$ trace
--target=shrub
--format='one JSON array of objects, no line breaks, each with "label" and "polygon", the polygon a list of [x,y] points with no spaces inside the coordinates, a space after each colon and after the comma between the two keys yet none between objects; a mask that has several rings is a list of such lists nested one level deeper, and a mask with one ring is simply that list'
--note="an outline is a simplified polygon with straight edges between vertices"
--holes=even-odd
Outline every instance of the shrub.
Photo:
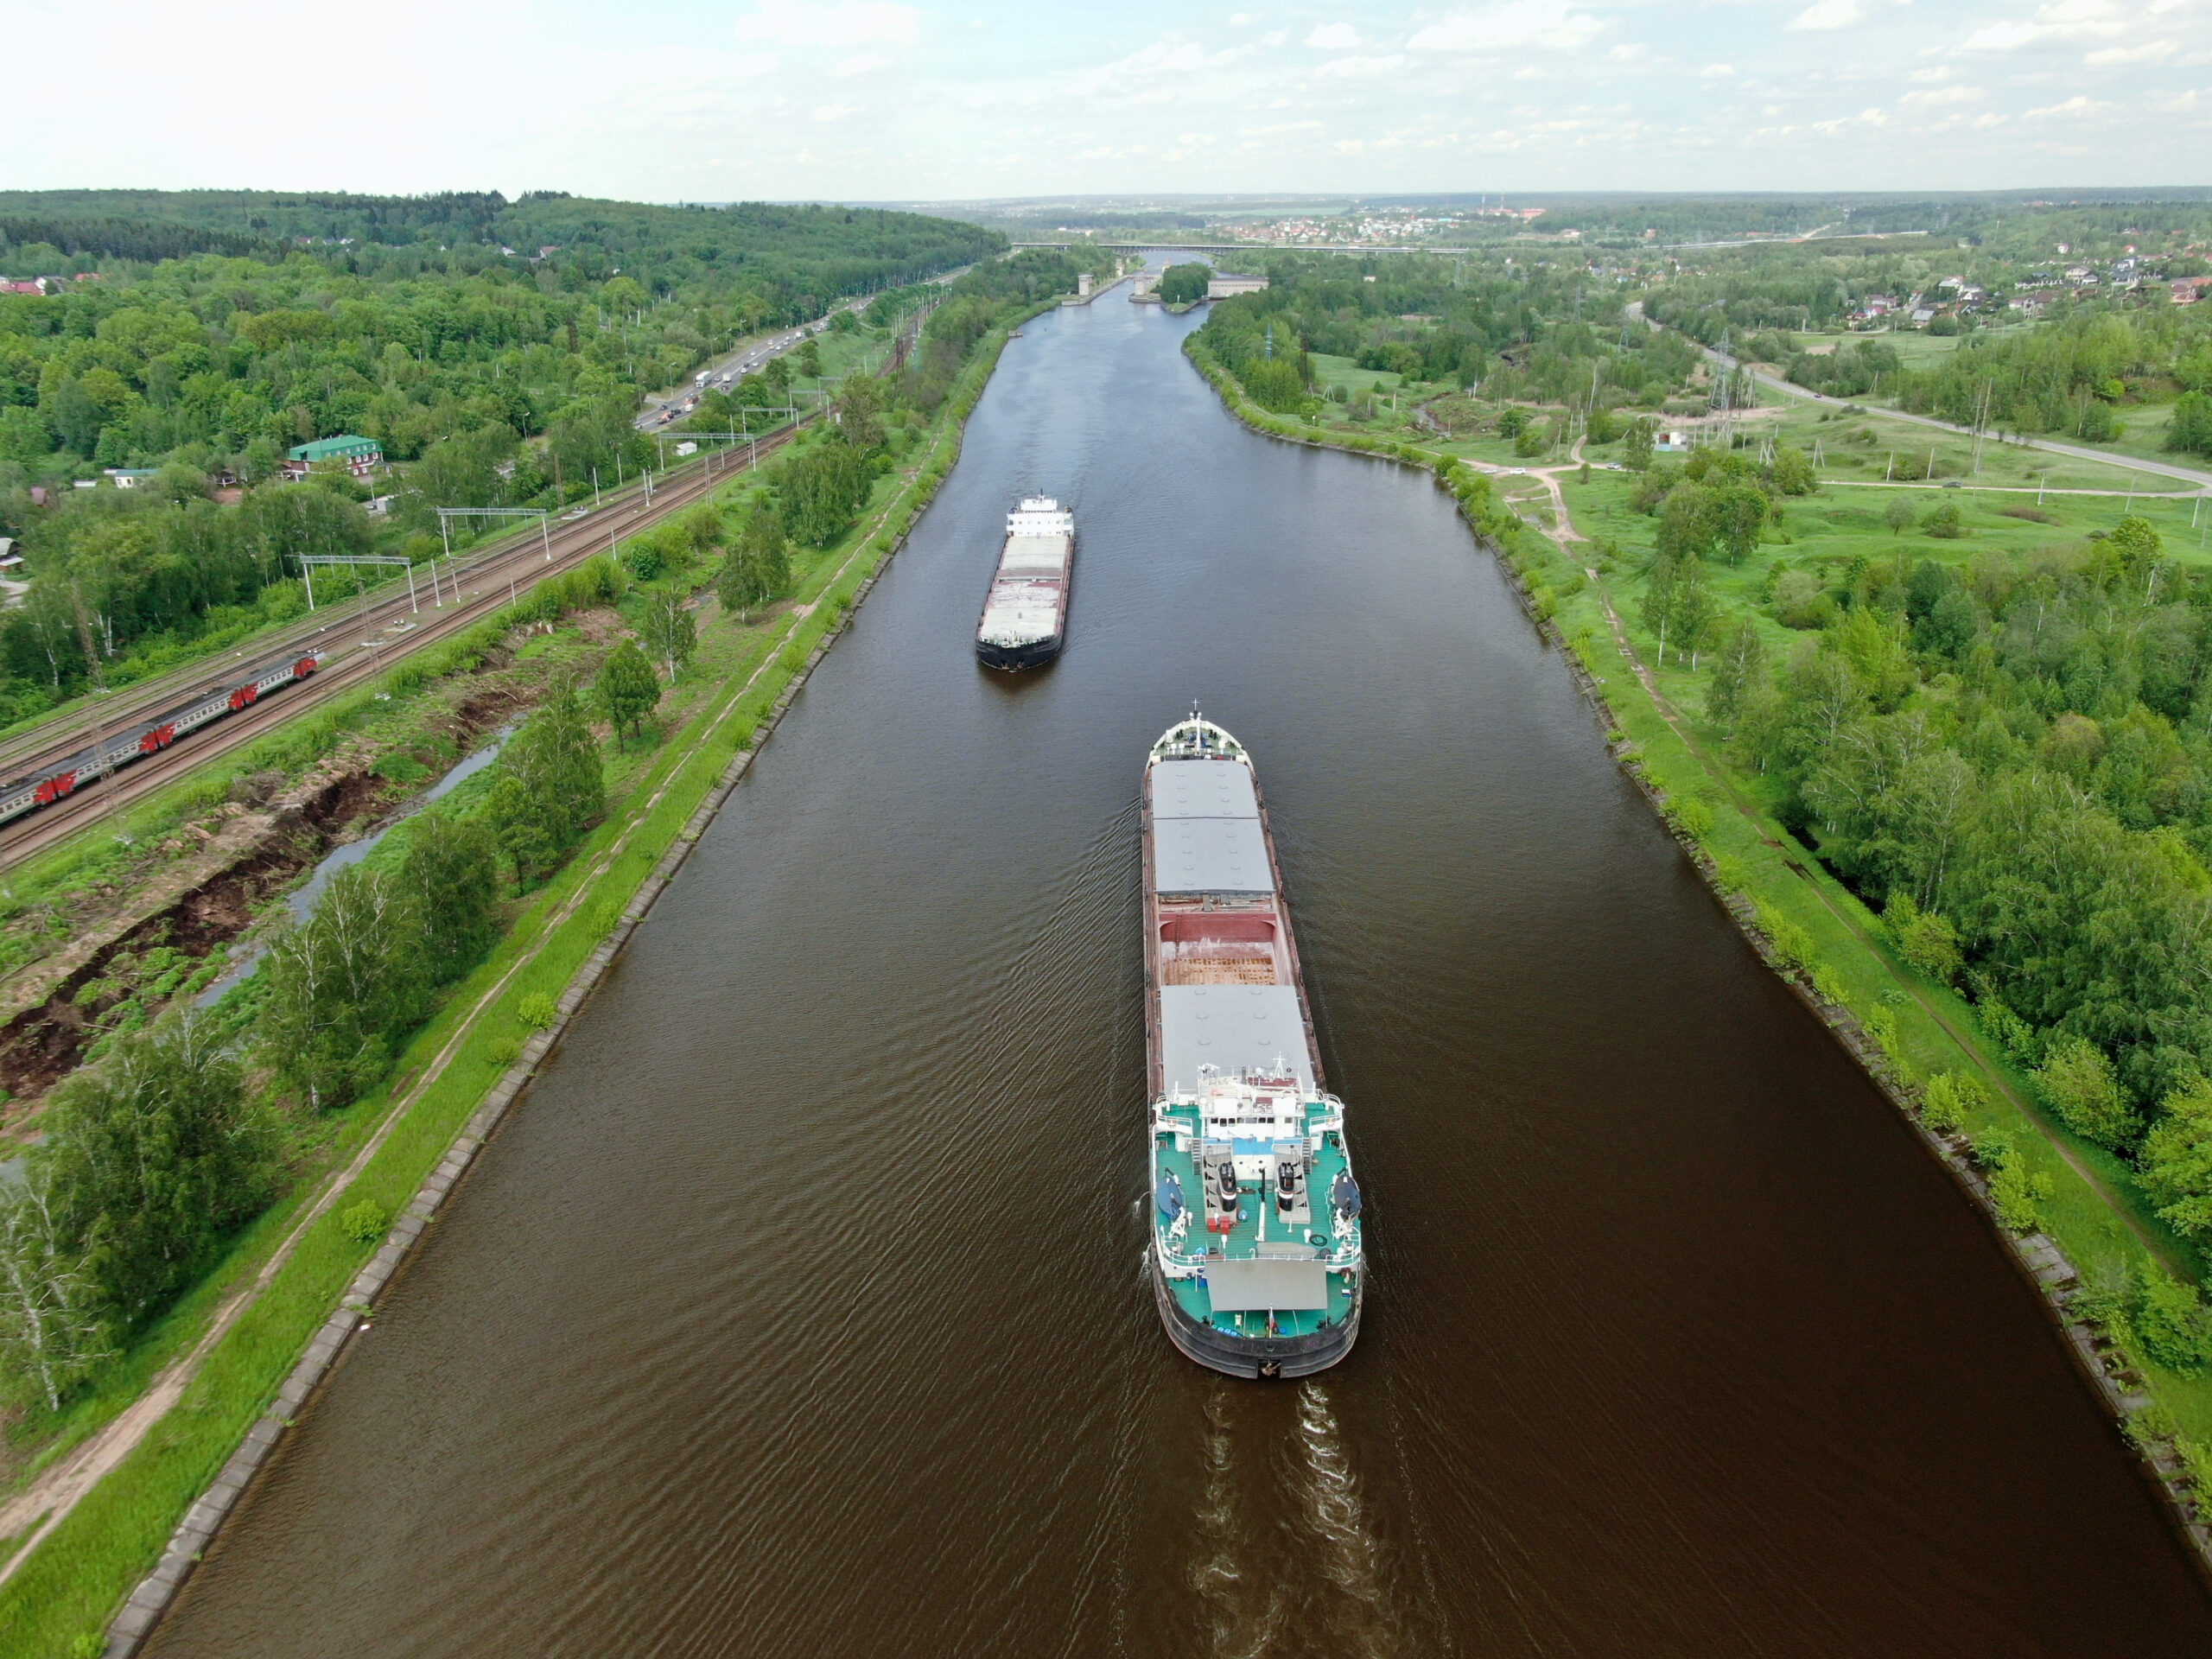
[{"label": "shrub", "polygon": [[384,1236],[389,1230],[391,1220],[388,1212],[373,1200],[365,1198],[342,1211],[338,1217],[340,1228],[347,1238],[359,1244],[370,1244]]},{"label": "shrub", "polygon": [[557,1009],[554,1000],[549,993],[535,992],[522,997],[517,1009],[517,1018],[525,1026],[535,1031],[542,1032],[550,1029],[557,1016]]},{"label": "shrub", "polygon": [[1810,936],[1804,928],[1761,900],[1755,908],[1755,920],[1771,943],[1776,960],[1787,969],[1798,970],[1808,969],[1813,959],[1814,945]]},{"label": "shrub", "polygon": [[2187,1436],[2177,1436],[2174,1441],[2175,1448],[2182,1462],[2200,1522],[2212,1516],[2212,1447]]},{"label": "shrub", "polygon": [[1993,1103],[1987,1090],[1978,1078],[1969,1073],[1953,1071],[1940,1073],[1929,1081],[1922,1103],[1922,1118],[1930,1128],[1946,1134],[1963,1128],[1969,1116],[1986,1111]]},{"label": "shrub", "polygon": [[2067,1037],[2051,1046],[2044,1065],[2034,1075],[2043,1099],[2068,1127],[2099,1144],[2117,1148],[2131,1143],[2139,1128],[2139,1118],[2121,1090],[2112,1062],[2093,1045],[2080,1037]]},{"label": "shrub", "polygon": [[2056,1187],[2048,1173],[2031,1173],[2016,1163],[1999,1170],[1991,1179],[1989,1191],[1993,1206],[2001,1224],[2015,1233],[2027,1234],[2039,1231],[2042,1225],[2040,1203],[2052,1196]]},{"label": "shrub", "polygon": [[2031,1065],[2039,1056],[2042,1045],[2039,1033],[1999,998],[1981,988],[1977,997],[1977,1008],[1984,1027],[2011,1058]]},{"label": "shrub", "polygon": [[1695,798],[1675,798],[1669,802],[1667,815],[1676,828],[1694,839],[1702,841],[1713,832],[1716,820],[1713,807],[1705,800]]},{"label": "shrub", "polygon": [[1930,508],[1922,518],[1921,524],[1923,533],[1931,537],[1941,539],[1959,539],[1966,534],[1960,511],[1955,504],[1946,502]]},{"label": "shrub", "polygon": [[2159,1215],[2179,1231],[2192,1236],[2212,1230],[2212,1084],[2201,1080],[2168,1095],[2162,1103],[2159,1120],[2145,1139],[2142,1150],[2141,1181],[2159,1208]]},{"label": "shrub", "polygon": [[2196,1287],[2177,1281],[2147,1261],[2138,1267],[2138,1300],[2131,1321],[2145,1355],[2161,1365],[2184,1375],[2202,1370],[2212,1358],[2212,1310],[2207,1310]]},{"label": "shrub", "polygon": [[1951,984],[1963,964],[1955,930],[1949,921],[1936,912],[1921,911],[1908,893],[1899,891],[1891,895],[1882,920],[1900,956],[1909,963],[1942,984]]}]

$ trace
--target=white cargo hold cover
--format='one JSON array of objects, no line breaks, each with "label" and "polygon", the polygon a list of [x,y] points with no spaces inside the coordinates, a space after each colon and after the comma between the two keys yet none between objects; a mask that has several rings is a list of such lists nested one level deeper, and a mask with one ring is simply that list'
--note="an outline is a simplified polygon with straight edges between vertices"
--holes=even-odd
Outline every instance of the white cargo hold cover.
[{"label": "white cargo hold cover", "polygon": [[1154,828],[1154,891],[1160,894],[1272,894],[1275,887],[1257,818],[1155,818]]},{"label": "white cargo hold cover", "polygon": [[1167,1089],[1196,1090],[1205,1065],[1232,1078],[1241,1071],[1272,1071],[1279,1060],[1285,1062],[1308,1097],[1315,1092],[1313,1072],[1295,988],[1289,986],[1162,986],[1159,991],[1163,1082]]},{"label": "white cargo hold cover", "polygon": [[1150,768],[1152,803],[1154,818],[1214,817],[1257,818],[1258,808],[1251,772],[1246,766],[1232,760],[1165,760]]},{"label": "white cargo hold cover", "polygon": [[1325,1310],[1328,1305],[1326,1269],[1320,1262],[1267,1259],[1226,1258],[1208,1260],[1204,1267],[1211,1309],[1217,1313]]},{"label": "white cargo hold cover", "polygon": [[1055,580],[1065,580],[1073,537],[1066,534],[1010,536],[1005,543],[998,570],[1000,579],[1019,577]]}]

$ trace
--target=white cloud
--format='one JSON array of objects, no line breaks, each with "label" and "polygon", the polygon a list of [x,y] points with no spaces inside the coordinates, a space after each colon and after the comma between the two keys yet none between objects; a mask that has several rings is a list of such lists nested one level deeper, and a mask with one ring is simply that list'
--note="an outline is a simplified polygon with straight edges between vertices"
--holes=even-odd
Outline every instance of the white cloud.
[{"label": "white cloud", "polygon": [[891,57],[879,54],[863,54],[845,59],[832,66],[829,72],[832,77],[843,78],[867,74],[892,66],[895,60]]},{"label": "white cloud", "polygon": [[1358,47],[1361,42],[1353,26],[1340,22],[1316,26],[1306,39],[1305,44],[1309,47],[1332,51],[1346,51]]},{"label": "white cloud", "polygon": [[1706,66],[1701,72],[1701,78],[1708,80],[1734,77],[1736,72],[1732,65],[1723,63],[1715,63]]},{"label": "white cloud", "polygon": [[2076,94],[2059,104],[2031,109],[2024,112],[2023,119],[2046,119],[2075,118],[2099,114],[2112,108],[2111,104],[2091,99],[2082,94]]},{"label": "white cloud", "polygon": [[1905,105],[1920,109],[1936,109],[1981,102],[1986,95],[1980,89],[1963,86],[1951,86],[1908,92],[1899,101]]},{"label": "white cloud", "polygon": [[2106,48],[2089,53],[2084,60],[2088,67],[2097,67],[2162,62],[2177,50],[2176,43],[2168,40],[2157,40],[2134,47]]},{"label": "white cloud", "polygon": [[1249,54],[1253,48],[1233,48],[1211,54],[1197,43],[1157,41],[1112,63],[1088,71],[1069,85],[1068,91],[1078,97],[1124,96],[1142,103],[1166,103],[1174,95],[1169,81],[1183,81],[1199,73],[1222,68]]},{"label": "white cloud", "polygon": [[1560,50],[1578,50],[1602,31],[1603,25],[1588,15],[1571,14],[1564,0],[1509,0],[1509,3],[1478,12],[1456,14],[1416,32],[1407,43],[1411,49],[1455,52],[1484,52],[1517,47],[1537,46]]},{"label": "white cloud", "polygon": [[817,106],[812,111],[814,120],[823,122],[841,121],[861,111],[858,106],[831,103]]},{"label": "white cloud", "polygon": [[1333,60],[1319,67],[1313,73],[1317,76],[1363,79],[1391,73],[1405,67],[1409,60],[1401,54],[1385,56],[1357,55]]},{"label": "white cloud", "polygon": [[2031,22],[2007,21],[1986,26],[1968,36],[1961,44],[1961,50],[1975,52],[2011,52],[2042,38],[2044,30]]},{"label": "white cloud", "polygon": [[1913,81],[1922,83],[1939,83],[1948,79],[1954,73],[1948,65],[1939,65],[1914,71],[1910,77]]},{"label": "white cloud", "polygon": [[759,0],[753,11],[736,20],[733,32],[739,41],[771,43],[780,46],[848,48],[886,44],[913,44],[920,39],[920,11],[894,0],[841,0],[836,4],[810,4],[800,0]]},{"label": "white cloud", "polygon": [[1232,27],[1241,27],[1249,26],[1254,20],[1249,13],[1240,11],[1230,16],[1228,21]]},{"label": "white cloud", "polygon": [[[2110,38],[2138,26],[2138,22],[2111,0],[2056,0],[2039,7],[2031,20],[2006,20],[1978,29],[1961,43],[1962,50],[2005,53],[2041,42]],[[2189,3],[2190,0],[2175,0],[2171,6],[2153,2],[2145,13],[2147,19]]]},{"label": "white cloud", "polygon": [[1816,0],[1796,16],[1787,27],[1793,30],[1832,30],[1848,27],[1863,20],[1864,13],[1857,0]]},{"label": "white cloud", "polygon": [[1623,42],[1616,45],[1608,51],[1606,57],[1609,61],[1624,64],[1646,60],[1651,55],[1651,48],[1648,44]]},{"label": "white cloud", "polygon": [[1861,111],[1858,115],[1812,124],[1814,131],[1834,137],[1853,126],[1880,127],[1887,125],[1889,118],[1886,112],[1878,106]]}]

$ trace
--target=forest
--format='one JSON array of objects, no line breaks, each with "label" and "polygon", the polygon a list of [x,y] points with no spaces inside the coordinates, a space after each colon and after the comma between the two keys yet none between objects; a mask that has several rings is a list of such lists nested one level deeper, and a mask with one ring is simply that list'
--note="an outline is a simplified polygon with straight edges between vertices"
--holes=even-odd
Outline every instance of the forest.
[{"label": "forest", "polygon": [[1660,407],[1688,382],[1700,359],[1694,348],[1678,337],[1656,333],[1627,315],[1628,288],[1577,264],[1421,255],[1370,260],[1290,254],[1268,259],[1268,289],[1213,303],[1200,334],[1205,347],[1237,374],[1255,402],[1278,412],[1293,412],[1315,391],[1314,353],[1339,358],[1423,382],[1453,382],[1497,405],[1523,399],[1597,409]]},{"label": "forest", "polygon": [[[639,466],[651,450],[631,424],[639,397],[748,334],[816,315],[838,296],[889,289],[989,255],[1002,239],[971,226],[883,211],[772,207],[683,210],[545,195],[393,198],[54,192],[0,198],[0,264],[15,269],[64,243],[103,257],[56,295],[0,295],[0,532],[19,542],[32,592],[0,628],[0,724],[39,712],[98,673],[122,683],[289,613],[298,554],[389,546],[423,553],[431,500],[447,505],[563,505]],[[346,431],[372,438],[407,471],[402,485],[321,474],[300,486],[275,482],[289,446]],[[80,606],[92,620],[99,661],[88,664],[74,624]],[[222,247],[147,261],[139,256],[211,238]],[[130,492],[101,482],[108,468],[148,474]],[[395,497],[380,518],[365,509],[375,489]]]}]

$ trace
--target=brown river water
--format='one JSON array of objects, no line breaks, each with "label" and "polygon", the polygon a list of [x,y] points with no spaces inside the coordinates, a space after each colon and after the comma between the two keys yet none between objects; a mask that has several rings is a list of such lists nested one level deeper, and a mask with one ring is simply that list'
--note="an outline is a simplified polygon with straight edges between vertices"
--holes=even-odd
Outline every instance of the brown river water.
[{"label": "brown river water", "polygon": [[[1605,752],[1599,725],[1445,495],[1413,471],[1267,442],[1236,427],[1176,349],[1192,324],[1114,295],[1028,325],[975,414],[961,464],[677,880],[193,1580],[154,1646],[162,1659],[767,1656],[2051,1656],[2212,1652],[2212,1607],[2158,1508],[1986,1226],[1822,1028],[1761,966]],[[1147,746],[1196,699],[1249,747],[1270,803],[1331,1082],[1345,1100],[1370,1214],[1370,1302],[1352,1357],[1308,1383],[1231,1382],[1182,1361],[1160,1332],[1142,1271],[1143,1119],[1136,798]],[[1007,508],[1033,490],[1071,501],[1080,528],[1070,649],[1052,670],[1013,682],[979,671],[969,642]]]}]

